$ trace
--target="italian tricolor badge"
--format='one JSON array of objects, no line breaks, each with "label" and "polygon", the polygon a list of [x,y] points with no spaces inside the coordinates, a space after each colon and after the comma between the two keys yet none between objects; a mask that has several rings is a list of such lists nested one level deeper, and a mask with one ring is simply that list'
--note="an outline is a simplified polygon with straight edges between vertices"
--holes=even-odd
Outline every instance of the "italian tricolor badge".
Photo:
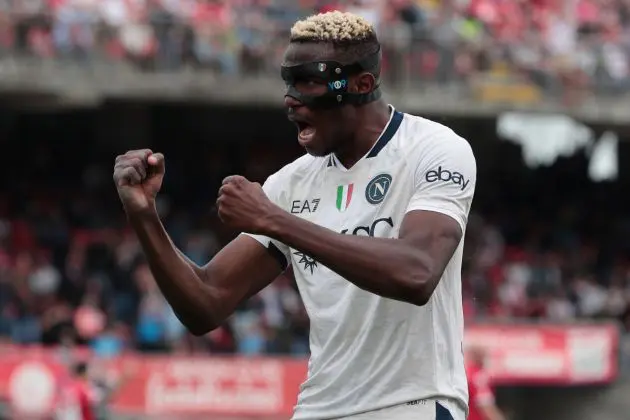
[{"label": "italian tricolor badge", "polygon": [[346,185],[339,185],[337,188],[337,193],[336,206],[339,211],[345,211],[348,207],[352,199],[353,191],[354,184],[348,184]]}]

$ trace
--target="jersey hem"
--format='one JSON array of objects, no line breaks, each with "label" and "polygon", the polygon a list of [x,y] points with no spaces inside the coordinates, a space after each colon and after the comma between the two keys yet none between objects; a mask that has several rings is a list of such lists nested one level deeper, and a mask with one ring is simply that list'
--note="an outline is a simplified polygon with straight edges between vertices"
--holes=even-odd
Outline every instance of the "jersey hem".
[{"label": "jersey hem", "polygon": [[413,401],[422,400],[434,400],[447,399],[454,402],[468,414],[468,405],[462,401],[460,397],[456,397],[439,394],[435,394],[431,395],[417,396],[406,397],[400,400],[397,400],[393,402],[353,411],[332,414],[330,413],[323,415],[316,415],[296,416],[294,410],[294,414],[291,418],[291,420],[337,420],[352,416],[383,410]]}]

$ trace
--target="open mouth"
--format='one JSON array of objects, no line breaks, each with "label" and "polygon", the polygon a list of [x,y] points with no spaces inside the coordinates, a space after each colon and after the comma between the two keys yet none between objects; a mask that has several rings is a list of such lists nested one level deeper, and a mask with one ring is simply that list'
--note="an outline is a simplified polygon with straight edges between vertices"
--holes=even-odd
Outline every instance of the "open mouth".
[{"label": "open mouth", "polygon": [[314,126],[306,122],[298,121],[297,120],[296,124],[298,128],[300,138],[301,137],[306,137],[310,136],[314,134],[315,130]]},{"label": "open mouth", "polygon": [[298,141],[303,145],[310,142],[315,134],[316,130],[314,125],[304,121],[297,121],[296,119],[295,123],[298,129]]}]

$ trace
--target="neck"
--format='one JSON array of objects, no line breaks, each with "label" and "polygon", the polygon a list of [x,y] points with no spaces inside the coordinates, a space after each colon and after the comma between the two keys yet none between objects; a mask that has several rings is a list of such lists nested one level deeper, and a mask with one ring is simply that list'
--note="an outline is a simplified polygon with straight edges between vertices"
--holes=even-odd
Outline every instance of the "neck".
[{"label": "neck", "polygon": [[388,104],[381,99],[370,104],[365,105],[358,110],[356,117],[353,122],[357,128],[353,135],[348,141],[344,147],[335,152],[336,157],[344,167],[349,169],[357,163],[374,145],[378,140],[381,134],[385,128],[390,118],[390,110]]}]

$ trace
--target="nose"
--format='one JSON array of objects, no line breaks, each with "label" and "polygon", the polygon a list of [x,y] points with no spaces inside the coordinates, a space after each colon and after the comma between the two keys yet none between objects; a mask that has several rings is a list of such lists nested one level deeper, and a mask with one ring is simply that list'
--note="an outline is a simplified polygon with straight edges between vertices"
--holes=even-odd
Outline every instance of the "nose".
[{"label": "nose", "polygon": [[285,95],[284,100],[285,107],[289,108],[293,108],[301,106],[302,104],[301,102],[291,96]]}]

